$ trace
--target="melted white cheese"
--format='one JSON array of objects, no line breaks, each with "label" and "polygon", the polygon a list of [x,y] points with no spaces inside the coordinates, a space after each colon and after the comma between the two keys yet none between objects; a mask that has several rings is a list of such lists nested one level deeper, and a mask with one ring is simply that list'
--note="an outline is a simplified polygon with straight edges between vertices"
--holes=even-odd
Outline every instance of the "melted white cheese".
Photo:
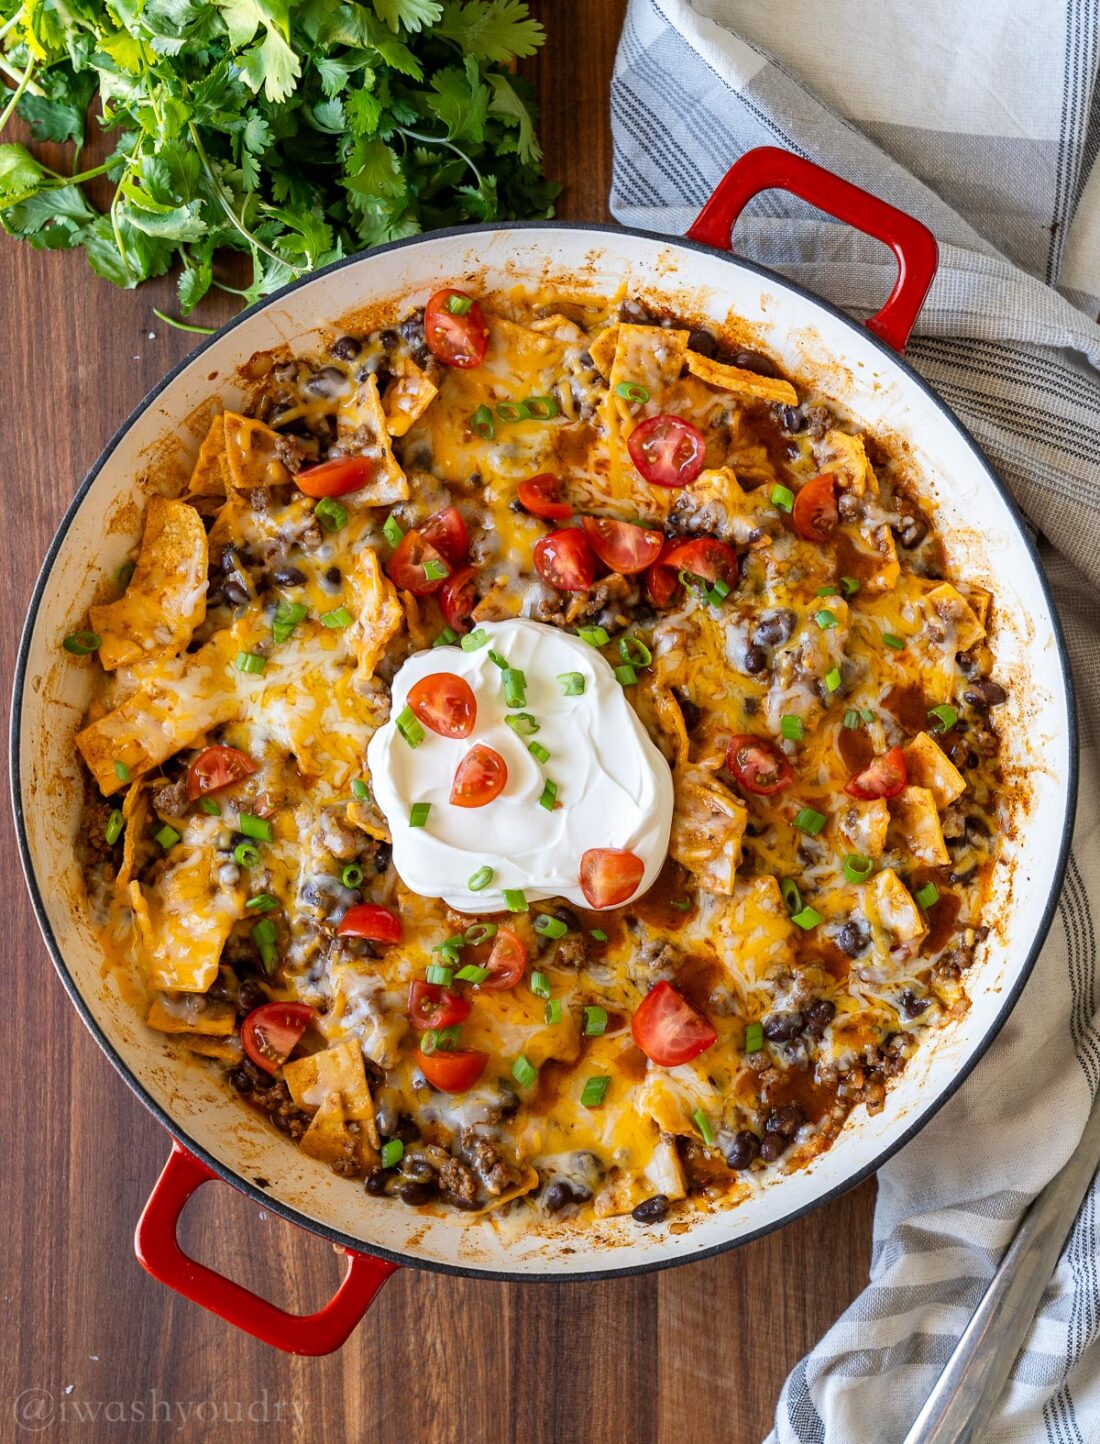
[{"label": "melted white cheese", "polygon": [[[668,765],[644,729],[607,661],[596,650],[569,633],[524,618],[483,624],[490,642],[475,652],[449,646],[413,654],[398,671],[392,686],[392,719],[401,715],[410,687],[432,673],[451,672],[468,681],[477,702],[477,719],[469,739],[446,739],[427,729],[422,744],[411,749],[391,720],[371,737],[368,758],[375,797],[390,826],[395,867],[410,890],[470,914],[501,911],[504,889],[522,889],[529,902],[559,896],[588,907],[577,876],[582,855],[590,848],[628,849],[645,864],[638,897],[654,883],[666,856],[673,808],[673,785]],[[462,808],[448,801],[457,766],[477,742],[491,747],[504,758],[509,774],[503,793],[482,808]],[[526,675],[526,702],[522,710],[505,707],[500,668],[490,659],[490,649]],[[540,725],[533,738],[517,735],[504,720],[515,709],[530,713]],[[586,680],[582,695],[564,696],[558,675],[579,672]],[[482,891],[470,892],[468,879],[485,865],[493,869],[492,883]],[[419,802],[432,805],[425,828],[409,826],[412,805]],[[538,802],[547,778],[557,784],[557,806],[550,812]],[[535,739],[551,754],[541,765],[527,748]]]}]

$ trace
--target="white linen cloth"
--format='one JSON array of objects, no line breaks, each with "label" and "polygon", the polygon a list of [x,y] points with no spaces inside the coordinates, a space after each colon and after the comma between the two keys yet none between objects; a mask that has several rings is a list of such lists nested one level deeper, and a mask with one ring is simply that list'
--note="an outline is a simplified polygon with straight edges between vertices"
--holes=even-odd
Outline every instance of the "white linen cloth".
[{"label": "white linen cloth", "polygon": [[[1082,744],[1079,811],[1066,885],[1046,945],[1012,1019],[960,1092],[880,1174],[870,1284],[786,1381],[770,1444],[894,1444],[904,1438],[1030,1201],[1072,1153],[1100,1078],[1096,921],[1100,908],[1100,808],[1096,729],[1100,724],[1100,307],[1100,94],[1097,71],[1100,0],[832,0],[630,0],[612,85],[613,213],[625,224],[682,235],[733,159],[754,146],[771,143],[794,150],[924,220],[940,241],[940,269],[906,356],[970,428],[1036,528],[1068,639],[1078,694]],[[1100,1187],[1095,1180],[988,1436],[989,1444],[1096,1444],[1100,1436]],[[738,253],[774,268],[862,318],[878,308],[894,280],[894,260],[883,247],[779,191],[753,201],[737,229]]]}]

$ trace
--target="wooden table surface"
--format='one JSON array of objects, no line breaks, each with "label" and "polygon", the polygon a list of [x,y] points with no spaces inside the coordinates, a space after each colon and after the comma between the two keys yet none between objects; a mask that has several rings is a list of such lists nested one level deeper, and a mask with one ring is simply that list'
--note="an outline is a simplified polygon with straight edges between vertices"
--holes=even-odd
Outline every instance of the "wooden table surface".
[{"label": "wooden table surface", "polygon": [[[165,1133],[114,1073],[61,990],[36,929],[5,808],[0,855],[7,989],[0,1054],[0,1215],[7,1229],[0,1378],[0,1440],[33,1430],[43,1438],[271,1441],[419,1441],[642,1444],[749,1444],[766,1434],[784,1375],[859,1290],[868,1269],[872,1182],[779,1233],[715,1259],[657,1274],[592,1284],[496,1284],[401,1270],[340,1354],[316,1361],[281,1357],[148,1279],[132,1257],[132,1228],[168,1150]],[[70,496],[121,419],[188,349],[193,339],[158,322],[151,307],[174,308],[170,281],[125,293],[92,276],[79,256],[36,251],[2,236],[0,298],[7,377],[0,429],[5,475],[0,504],[8,551],[0,576],[4,676],[11,678],[18,634],[38,566]],[[545,0],[539,9],[551,35],[537,69],[548,169],[565,183],[562,218],[606,219],[611,160],[607,99],[622,0]],[[210,1185],[194,1199],[183,1225],[184,1242],[198,1257],[296,1311],[318,1308],[340,1275],[330,1246],[264,1212],[226,1186]],[[221,322],[232,307],[204,302],[202,320]]]}]

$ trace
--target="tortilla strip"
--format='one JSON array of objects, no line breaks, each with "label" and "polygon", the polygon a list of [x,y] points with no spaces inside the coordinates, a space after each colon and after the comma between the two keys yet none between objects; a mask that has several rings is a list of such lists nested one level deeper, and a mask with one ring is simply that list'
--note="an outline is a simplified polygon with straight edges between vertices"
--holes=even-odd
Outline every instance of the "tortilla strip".
[{"label": "tortilla strip", "polygon": [[986,637],[985,629],[969,602],[949,583],[942,583],[924,597],[925,607],[936,615],[941,621],[954,629],[953,652],[966,652]]},{"label": "tortilla strip", "polygon": [[133,783],[123,802],[122,812],[124,823],[122,864],[116,878],[116,888],[125,892],[137,869],[139,844],[146,839],[146,828],[149,812],[148,784],[144,779]]},{"label": "tortilla strip", "polygon": [[294,478],[279,456],[279,434],[263,423],[232,412],[226,412],[223,417],[227,465],[233,487],[238,490],[248,491],[286,484]]},{"label": "tortilla strip", "polygon": [[401,370],[395,374],[382,397],[382,406],[385,414],[387,430],[390,436],[397,437],[404,436],[437,395],[438,388],[410,357],[405,357],[400,363]]},{"label": "tortilla strip", "polygon": [[245,883],[229,887],[219,882],[217,874],[222,864],[214,847],[176,845],[168,868],[148,890],[135,880],[129,884],[129,895],[143,946],[150,985],[158,989],[204,994],[217,977],[221,953],[236,921],[244,913]]},{"label": "tortilla strip", "polygon": [[899,942],[907,942],[923,937],[927,928],[913,898],[894,870],[887,868],[876,874],[872,882],[866,886],[864,895],[871,903],[869,910],[872,922],[876,922]]},{"label": "tortilla strip", "polygon": [[736,871],[741,859],[741,845],[748,819],[747,809],[722,782],[704,769],[693,766],[677,768],[674,775],[675,803],[669,846],[669,854],[695,875],[701,887],[728,896],[733,894]]},{"label": "tortilla strip", "polygon": [[390,641],[401,629],[405,616],[395,588],[383,572],[376,551],[365,546],[357,555],[356,564],[351,580],[358,599],[354,623],[348,634],[349,642],[358,659],[357,678],[363,681],[370,680]]},{"label": "tortilla strip", "polygon": [[347,1039],[322,1051],[285,1064],[282,1073],[297,1107],[313,1110],[319,1109],[331,1094],[340,1094],[343,1117],[361,1123],[366,1136],[375,1147],[380,1147],[373,1102],[365,1072],[362,1050],[356,1039]]},{"label": "tortilla strip", "polygon": [[408,479],[395,459],[390,442],[387,417],[382,405],[375,376],[370,374],[354,396],[341,403],[337,415],[337,443],[330,451],[330,457],[362,456],[372,461],[374,469],[371,481],[350,494],[356,504],[367,506],[391,505],[409,498]]},{"label": "tortilla strip", "polygon": [[497,1209],[519,1197],[527,1194],[537,1187],[539,1182],[539,1175],[535,1168],[528,1166],[519,1182],[478,1209],[470,1211],[464,1216],[474,1218],[482,1216]]},{"label": "tortilla strip", "polygon": [[359,1177],[380,1163],[379,1147],[350,1115],[343,1093],[337,1088],[327,1095],[315,1114],[299,1145],[303,1153],[333,1166],[353,1164]]},{"label": "tortilla strip", "polygon": [[201,445],[189,483],[189,496],[226,496],[232,484],[226,449],[225,416],[221,411],[214,418]]},{"label": "tortilla strip", "polygon": [[598,335],[596,339],[590,343],[588,349],[594,366],[605,378],[609,378],[618,343],[619,326],[615,324],[608,327]]},{"label": "tortilla strip", "polygon": [[798,394],[792,384],[779,378],[766,377],[754,372],[719,362],[693,351],[688,351],[685,358],[688,370],[705,384],[743,396],[786,405],[798,405]]},{"label": "tortilla strip", "polygon": [[905,787],[889,804],[893,827],[914,857],[927,864],[937,866],[949,864],[950,856],[945,842],[933,792],[925,788],[911,785]]},{"label": "tortilla strip", "polygon": [[837,816],[837,825],[841,833],[854,852],[866,857],[875,858],[881,856],[885,848],[890,816],[887,804],[883,799],[876,799],[866,802],[846,801]]},{"label": "tortilla strip", "polygon": [[207,536],[199,514],[188,503],[155,495],[149,499],[141,545],[135,568],[124,595],[114,602],[89,607],[90,627],[103,638],[97,655],[104,669],[109,671],[145,659],[175,655],[187,646],[195,630],[204,621],[208,558]]},{"label": "tortilla strip", "polygon": [[931,792],[938,808],[946,808],[966,790],[966,781],[961,773],[932,737],[927,732],[920,732],[902,749],[909,781],[914,784]]},{"label": "tortilla strip", "polygon": [[191,1010],[173,1011],[160,994],[154,994],[146,1019],[147,1025],[159,1031],[172,1034],[182,1034],[221,1037],[232,1035],[236,1029],[236,1010],[231,1003],[204,999],[200,994],[189,994],[186,1001],[200,1005]]}]

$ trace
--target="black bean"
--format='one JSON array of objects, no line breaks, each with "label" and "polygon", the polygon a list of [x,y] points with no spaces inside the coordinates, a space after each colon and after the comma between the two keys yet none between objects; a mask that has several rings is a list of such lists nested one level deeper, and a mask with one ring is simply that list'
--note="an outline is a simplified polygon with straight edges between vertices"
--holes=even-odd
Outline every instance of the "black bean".
[{"label": "black bean", "polygon": [[580,931],[580,923],[575,911],[564,905],[560,905],[553,910],[553,917],[559,921],[564,923],[571,931]]},{"label": "black bean", "polygon": [[651,1224],[663,1221],[669,1212],[670,1204],[668,1197],[663,1194],[657,1194],[639,1203],[632,1211],[632,1216],[635,1221],[645,1224]]},{"label": "black bean", "polygon": [[401,1115],[392,1135],[405,1143],[418,1141],[421,1136],[421,1131],[415,1121],[407,1115]]},{"label": "black bean", "polygon": [[805,1012],[805,1023],[804,1030],[810,1037],[821,1038],[836,1012],[835,1004],[825,999],[820,999],[813,1002]]},{"label": "black bean", "polygon": [[391,328],[388,328],[380,333],[379,339],[383,349],[386,353],[392,352],[398,344],[400,337],[397,331]]},{"label": "black bean", "polygon": [[387,1178],[386,1172],[380,1168],[374,1168],[367,1174],[364,1183],[366,1192],[374,1196],[383,1196],[386,1190]]},{"label": "black bean", "polygon": [[248,603],[250,599],[250,594],[246,586],[234,578],[229,578],[224,582],[223,591],[225,597],[233,606],[242,606]]},{"label": "black bean", "polygon": [[789,1140],[781,1134],[776,1132],[766,1132],[760,1144],[760,1157],[766,1163],[775,1162],[786,1150],[789,1145]]},{"label": "black bean", "polygon": [[899,1000],[899,1009],[905,1017],[912,1019],[917,1017],[927,1010],[931,1003],[931,999],[926,996],[919,996],[907,987],[901,994]]},{"label": "black bean", "polygon": [[766,1131],[770,1133],[778,1133],[788,1138],[792,1138],[805,1121],[805,1112],[798,1104],[789,1104],[772,1111],[766,1121]]},{"label": "black bean", "polygon": [[414,1157],[405,1159],[403,1166],[403,1172],[406,1177],[414,1182],[425,1183],[432,1181],[436,1171],[429,1160],[425,1157]]},{"label": "black bean", "polygon": [[999,705],[1005,702],[1007,698],[1007,693],[1003,686],[989,679],[970,684],[963,694],[963,700],[969,705],[976,707],[989,707]]},{"label": "black bean", "polygon": [[333,591],[338,589],[342,583],[342,574],[341,569],[334,565],[327,568],[323,575],[323,580],[326,590]]},{"label": "black bean", "polygon": [[745,671],[751,675],[757,674],[766,668],[768,660],[766,651],[761,645],[751,644],[746,649],[743,661]]},{"label": "black bean", "polygon": [[803,1018],[801,1012],[781,1012],[772,1015],[764,1021],[762,1030],[765,1038],[772,1042],[780,1042],[787,1041],[801,1031],[803,1023]]},{"label": "black bean", "polygon": [[973,843],[977,840],[983,840],[988,838],[990,834],[990,829],[983,819],[977,814],[967,815],[965,824],[967,840]]},{"label": "black bean", "polygon": [[782,423],[785,430],[789,433],[797,433],[806,427],[806,417],[801,407],[784,407],[782,411]]},{"label": "black bean", "polygon": [[410,1182],[401,1185],[397,1192],[401,1201],[411,1206],[419,1206],[431,1201],[436,1194],[436,1188],[433,1183],[423,1182]]},{"label": "black bean", "polygon": [[930,527],[925,519],[917,515],[906,515],[895,529],[898,539],[904,547],[912,549],[919,545],[927,536]]},{"label": "black bean", "polygon": [[207,990],[206,996],[215,1001],[225,1002],[232,1000],[232,993],[225,978],[220,973]]},{"label": "black bean", "polygon": [[726,1162],[731,1170],[741,1170],[749,1167],[760,1152],[760,1141],[755,1133],[747,1130],[742,1130],[736,1134],[725,1153]]},{"label": "black bean", "polygon": [[290,587],[303,585],[306,579],[304,573],[297,567],[285,564],[274,568],[271,574],[273,581],[276,585]]},{"label": "black bean", "polygon": [[376,844],[374,859],[374,866],[377,873],[385,873],[388,869],[392,854],[392,844],[381,841]]},{"label": "black bean", "polygon": [[856,958],[866,950],[870,943],[870,938],[865,928],[858,922],[851,920],[836,932],[835,939],[836,945],[850,958]]},{"label": "black bean", "polygon": [[338,359],[347,361],[354,360],[361,352],[362,346],[359,340],[351,336],[345,335],[333,342],[329,349],[331,355]]},{"label": "black bean", "polygon": [[687,349],[708,358],[713,358],[717,350],[717,341],[715,337],[709,330],[700,327],[691,330],[687,344]]},{"label": "black bean", "polygon": [[543,1199],[547,1212],[556,1213],[568,1205],[585,1201],[591,1197],[591,1191],[582,1185],[575,1185],[563,1180],[557,1180],[544,1191]]},{"label": "black bean", "polygon": [[244,1094],[251,1093],[253,1086],[253,1080],[245,1068],[240,1067],[232,1070],[228,1073],[228,1082],[235,1091]]},{"label": "black bean", "polygon": [[326,366],[309,378],[304,388],[306,392],[313,396],[328,398],[333,398],[345,387],[346,381],[345,375],[338,367]]},{"label": "black bean", "polygon": [[752,640],[755,644],[767,647],[774,647],[787,641],[792,634],[797,620],[794,611],[785,608],[764,612],[752,633]]},{"label": "black bean", "polygon": [[978,864],[975,862],[968,867],[960,870],[952,870],[948,872],[947,879],[950,883],[964,885],[970,882],[978,872]]},{"label": "black bean", "polygon": [[268,995],[261,985],[254,979],[246,979],[240,986],[238,999],[240,1008],[247,1013],[264,1004],[268,999]]},{"label": "black bean", "polygon": [[733,365],[741,369],[750,371],[762,376],[775,378],[780,374],[776,365],[769,357],[758,351],[747,349],[736,352],[733,357]]}]

